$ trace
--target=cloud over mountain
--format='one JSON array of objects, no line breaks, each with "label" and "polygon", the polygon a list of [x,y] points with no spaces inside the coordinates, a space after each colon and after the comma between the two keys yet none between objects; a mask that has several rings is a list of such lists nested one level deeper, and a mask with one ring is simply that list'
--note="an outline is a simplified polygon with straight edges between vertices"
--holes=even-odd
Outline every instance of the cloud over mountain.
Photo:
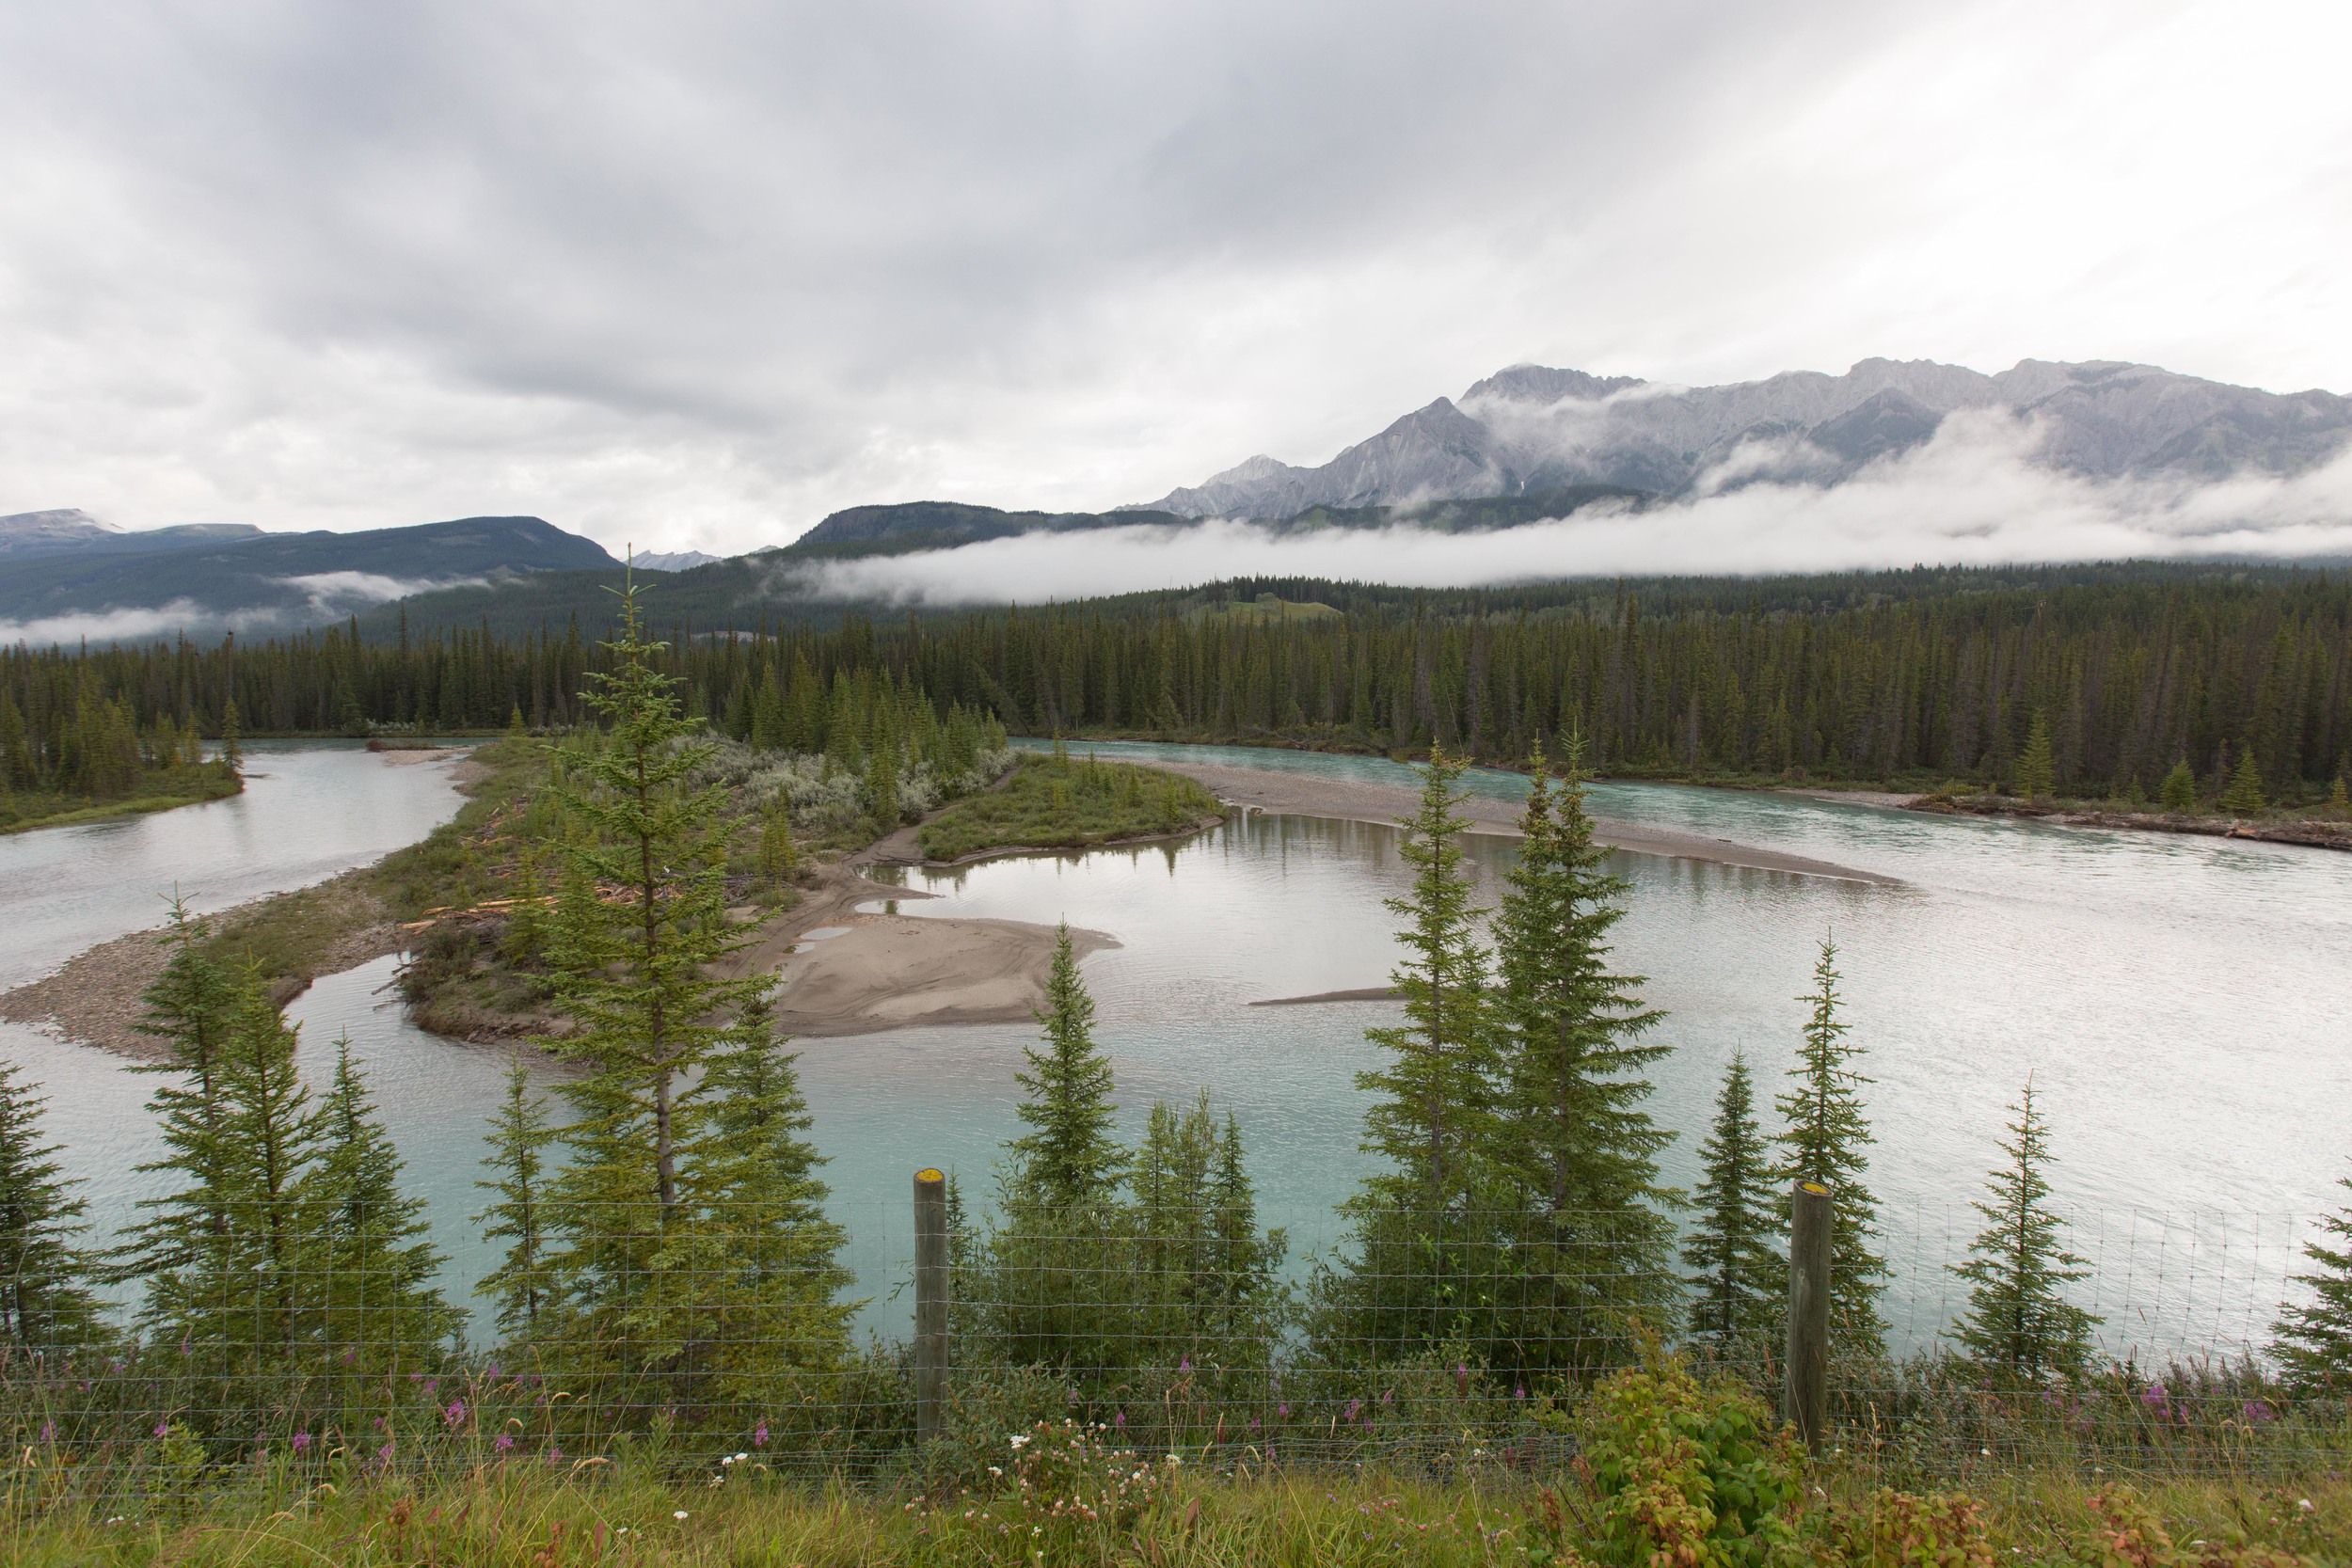
[{"label": "cloud over mountain", "polygon": [[2119,362],[2065,364],[2028,360],[1994,376],[1935,362],[1865,359],[1840,377],[1804,372],[1726,386],[1683,388],[1524,364],[1477,382],[1456,402],[1441,397],[1316,467],[1296,467],[1263,455],[1146,505],[1186,515],[1274,520],[1314,507],[1406,506],[1432,500],[1536,494],[1581,485],[1616,485],[1677,498],[1762,483],[1834,486],[1885,458],[1927,446],[1953,415],[2003,412],[2031,432],[2020,461],[2089,479],[2172,477],[2211,481],[2245,474],[2292,475],[2327,463],[2352,442],[2352,400],[2321,390],[2281,395]]}]

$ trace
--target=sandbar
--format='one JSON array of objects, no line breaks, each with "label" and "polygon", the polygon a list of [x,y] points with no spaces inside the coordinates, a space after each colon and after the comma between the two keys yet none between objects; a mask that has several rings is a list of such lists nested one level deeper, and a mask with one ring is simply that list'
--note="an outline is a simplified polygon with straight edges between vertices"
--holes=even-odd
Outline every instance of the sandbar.
[{"label": "sandbar", "polygon": [[[925,892],[878,883],[857,874],[854,862],[823,867],[800,904],[761,923],[756,938],[723,967],[729,974],[775,974],[781,982],[775,994],[777,1025],[786,1034],[815,1037],[850,1036],[916,1025],[1028,1022],[1041,1006],[1057,935],[1054,926],[1007,920],[914,917],[860,908],[880,901],[914,901],[935,896]],[[1073,927],[1073,946],[1079,955],[1120,945],[1108,934]],[[806,933],[827,930],[838,933],[811,941]]]},{"label": "sandbar", "polygon": [[[1151,765],[1195,778],[1230,804],[1274,814],[1331,817],[1393,826],[1418,807],[1418,788],[1233,766],[1153,758]],[[1898,886],[1899,879],[1778,850],[1597,816],[1595,839],[1612,847],[1629,852],[1706,862],[1724,865]],[[1456,808],[1476,834],[1516,837],[1519,806],[1516,801],[1471,796]]]}]

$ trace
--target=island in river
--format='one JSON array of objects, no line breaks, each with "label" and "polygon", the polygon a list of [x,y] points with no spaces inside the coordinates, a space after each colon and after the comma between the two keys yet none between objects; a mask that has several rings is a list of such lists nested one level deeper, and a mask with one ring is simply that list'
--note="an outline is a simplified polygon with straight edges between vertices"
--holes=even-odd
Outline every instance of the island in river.
[{"label": "island in river", "polygon": [[[760,868],[758,806],[738,800],[730,807],[742,846],[737,918],[747,927],[732,972],[777,974],[779,1024],[790,1033],[814,1037],[869,1033],[914,1024],[1025,1022],[1041,1003],[1055,928],[1023,921],[912,918],[890,910],[888,901],[929,896],[871,879],[873,865],[929,862],[923,847],[953,848],[957,860],[1031,847],[1041,832],[1038,800],[1051,800],[1052,775],[1066,774],[1088,809],[1085,847],[1187,836],[1218,819],[1202,806],[1393,824],[1414,809],[1418,792],[1406,783],[1375,783],[1174,759],[1149,768],[1031,757],[998,781],[1014,788],[967,798],[860,847],[800,850],[781,872]],[[406,953],[402,986],[419,1024],[451,1037],[511,1043],[564,1031],[528,969],[502,957],[528,876],[512,845],[546,774],[546,744],[512,737],[477,749],[467,768],[468,806],[421,844],[313,887],[260,900],[214,918],[212,940],[264,969],[281,998],[296,994],[313,979],[395,951]],[[151,1058],[156,1043],[137,1029],[143,992],[165,960],[154,931],[123,937],[83,953],[56,974],[0,996],[0,1019],[48,1024],[66,1036],[126,1054]],[[1886,876],[1795,854],[1621,821],[1600,820],[1596,837],[1620,850],[1857,882],[1887,883]],[[1515,835],[1517,804],[1475,795],[1461,805],[1474,834]],[[1111,933],[1073,930],[1082,952],[1117,945]],[[393,752],[387,761],[416,761],[448,753]]]}]

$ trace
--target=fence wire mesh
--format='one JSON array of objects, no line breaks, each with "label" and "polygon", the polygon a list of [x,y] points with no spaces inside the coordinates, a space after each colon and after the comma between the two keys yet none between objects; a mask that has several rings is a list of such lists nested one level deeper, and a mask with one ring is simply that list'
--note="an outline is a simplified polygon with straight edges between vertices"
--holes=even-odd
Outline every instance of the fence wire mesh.
[{"label": "fence wire mesh", "polygon": [[[936,1440],[917,1448],[913,1221],[905,1206],[837,1206],[830,1220],[766,1206],[666,1230],[645,1204],[564,1220],[569,1242],[484,1280],[439,1283],[397,1251],[352,1249],[349,1213],[228,1212],[172,1266],[124,1283],[124,1305],[77,1328],[28,1274],[6,1282],[14,1337],[0,1365],[0,1393],[16,1452],[11,1486],[48,1497],[152,1495],[245,1472],[297,1482],[487,1465],[576,1466],[632,1462],[716,1476],[739,1462],[784,1474],[882,1484],[940,1465],[986,1466],[1018,1434],[1066,1423],[1103,1443],[1215,1467],[1330,1464],[1549,1469],[1573,1451],[1580,1394],[1655,1340],[1776,1403],[1785,1330],[1769,1266],[1740,1313],[1707,1318],[1672,1230],[1650,1214],[1386,1213],[1275,1244],[1225,1212],[1119,1209],[999,1216],[947,1236],[946,1376]],[[1971,1354],[1955,1330],[1971,1313],[1970,1282],[1955,1273],[1982,1222],[1959,1207],[1883,1216],[1879,1322],[1836,1319],[1830,1349],[1830,1443],[1842,1453],[1918,1479],[2019,1462],[2122,1473],[2287,1473],[2341,1467],[2352,1448],[2345,1398],[2283,1386],[2265,1355],[2282,1305],[2304,1300],[2306,1224],[2292,1217],[2091,1211],[2069,1214],[2065,1243],[2086,1262],[2062,1293],[2095,1318],[2086,1357],[2026,1369]]]}]

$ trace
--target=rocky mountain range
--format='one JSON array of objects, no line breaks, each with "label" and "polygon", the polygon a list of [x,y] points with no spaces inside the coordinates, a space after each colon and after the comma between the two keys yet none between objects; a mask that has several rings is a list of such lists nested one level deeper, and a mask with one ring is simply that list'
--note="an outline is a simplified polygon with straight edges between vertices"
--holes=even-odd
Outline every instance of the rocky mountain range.
[{"label": "rocky mountain range", "polygon": [[2280,395],[2122,362],[2055,363],[2028,359],[1996,375],[1933,362],[1871,358],[1836,376],[1798,371],[1754,382],[1692,388],[1532,365],[1514,366],[1472,385],[1458,401],[1441,397],[1316,467],[1295,467],[1263,454],[1136,509],[1194,516],[1283,520],[1316,508],[1393,507],[1603,487],[1670,497],[1768,480],[1835,484],[1870,463],[1929,442],[1951,415],[1969,410],[1999,411],[2024,422],[2037,464],[2099,479],[2168,474],[2208,479],[2249,471],[2290,473],[2328,461],[2352,442],[2352,399],[2319,390]]}]

